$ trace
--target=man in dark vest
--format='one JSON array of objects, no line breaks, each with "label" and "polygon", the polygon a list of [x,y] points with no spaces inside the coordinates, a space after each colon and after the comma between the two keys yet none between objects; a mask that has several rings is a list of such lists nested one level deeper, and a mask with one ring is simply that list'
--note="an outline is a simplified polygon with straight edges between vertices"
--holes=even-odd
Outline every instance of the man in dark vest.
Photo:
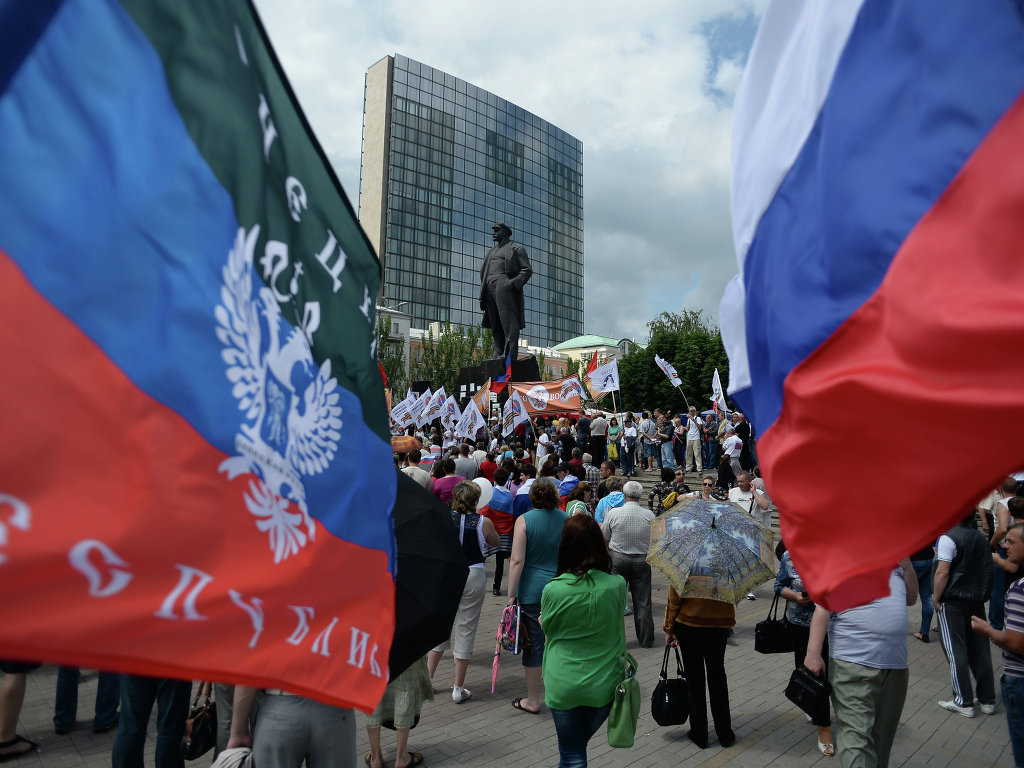
[{"label": "man in dark vest", "polygon": [[[973,510],[959,524],[938,539],[936,550],[936,562],[933,586],[933,596],[943,649],[949,661],[952,680],[953,700],[939,702],[939,707],[966,717],[975,717],[975,703],[984,714],[993,714],[996,706],[992,664],[988,638],[971,631],[971,616],[985,619],[985,602],[990,596],[992,585],[991,551],[986,537],[975,528]],[[971,683],[972,672],[975,680],[976,696]]]},{"label": "man in dark vest", "polygon": [[526,250],[522,246],[511,242],[512,229],[503,223],[493,225],[493,238],[496,244],[485,257],[481,270],[481,281],[480,306],[483,313],[482,328],[492,328],[495,357],[504,360],[510,353],[514,361],[518,350],[519,335],[525,326],[525,312],[524,287],[532,275],[532,270]]}]

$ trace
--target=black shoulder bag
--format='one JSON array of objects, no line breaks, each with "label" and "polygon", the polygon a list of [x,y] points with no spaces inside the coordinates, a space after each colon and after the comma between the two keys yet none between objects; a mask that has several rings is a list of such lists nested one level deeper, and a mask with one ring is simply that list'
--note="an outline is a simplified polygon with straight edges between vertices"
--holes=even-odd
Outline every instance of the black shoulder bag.
[{"label": "black shoulder bag", "polygon": [[666,646],[659,680],[652,694],[651,701],[652,716],[656,723],[662,726],[682,725],[688,719],[689,711],[689,698],[686,679],[684,673],[678,647],[674,647],[677,669],[677,676],[673,679],[668,678],[669,655],[671,646]]},{"label": "black shoulder bag", "polygon": [[755,651],[766,654],[793,652],[793,648],[788,628],[789,624],[784,611],[782,619],[778,619],[778,607],[780,596],[777,592],[772,602],[766,619],[756,624],[754,629],[755,635]]}]

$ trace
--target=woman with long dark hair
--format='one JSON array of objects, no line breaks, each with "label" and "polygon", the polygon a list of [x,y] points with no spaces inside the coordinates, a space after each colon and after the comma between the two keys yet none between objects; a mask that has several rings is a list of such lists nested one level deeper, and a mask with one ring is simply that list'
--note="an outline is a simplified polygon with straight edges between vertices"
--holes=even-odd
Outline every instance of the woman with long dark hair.
[{"label": "woman with long dark hair", "polygon": [[555,725],[560,755],[559,768],[585,768],[587,763],[586,745],[608,716],[616,687],[623,676],[618,661],[625,648],[625,634],[622,619],[626,598],[626,586],[623,577],[611,574],[611,560],[599,525],[589,515],[572,515],[564,525],[558,552],[558,575],[544,587],[541,604],[546,644],[542,672],[545,688],[545,702],[551,711]]}]

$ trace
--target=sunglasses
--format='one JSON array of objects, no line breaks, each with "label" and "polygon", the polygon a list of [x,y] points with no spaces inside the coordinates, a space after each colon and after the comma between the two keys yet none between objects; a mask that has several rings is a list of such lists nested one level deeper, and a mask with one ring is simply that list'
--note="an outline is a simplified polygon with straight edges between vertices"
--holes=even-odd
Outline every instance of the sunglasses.
[{"label": "sunglasses", "polygon": [[710,482],[704,482],[703,484],[702,482],[702,486],[707,487],[714,487],[714,483]]}]

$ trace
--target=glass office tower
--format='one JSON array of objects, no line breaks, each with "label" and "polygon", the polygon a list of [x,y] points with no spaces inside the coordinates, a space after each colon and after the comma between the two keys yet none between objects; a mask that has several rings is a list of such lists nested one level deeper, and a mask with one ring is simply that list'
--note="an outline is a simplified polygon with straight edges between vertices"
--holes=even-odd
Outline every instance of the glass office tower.
[{"label": "glass office tower", "polygon": [[502,220],[513,229],[513,240],[526,248],[534,273],[525,290],[526,328],[520,336],[534,346],[551,346],[583,333],[583,252],[582,143],[557,127],[487,91],[403,56],[388,56],[370,67],[366,76],[360,192],[360,220],[385,264],[383,303],[411,314],[413,327],[426,328],[435,321],[466,325],[479,325],[480,267],[492,243],[491,226]]}]

